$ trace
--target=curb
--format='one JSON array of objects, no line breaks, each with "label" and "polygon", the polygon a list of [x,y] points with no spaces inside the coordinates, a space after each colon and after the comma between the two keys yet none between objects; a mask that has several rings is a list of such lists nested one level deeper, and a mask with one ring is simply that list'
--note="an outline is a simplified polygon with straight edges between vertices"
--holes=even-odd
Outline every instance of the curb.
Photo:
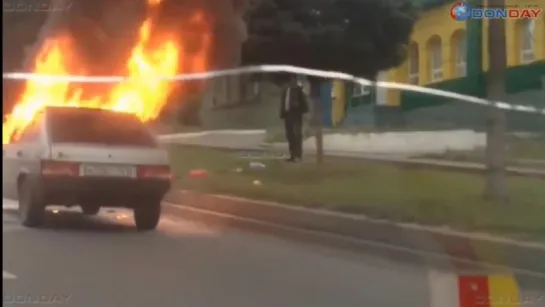
[{"label": "curb", "polygon": [[274,203],[227,196],[203,194],[189,191],[172,191],[165,197],[164,201],[185,208],[198,211],[200,216],[209,215],[224,216],[223,219],[243,219],[280,227],[309,232],[314,232],[353,241],[359,240],[367,244],[375,245],[375,248],[387,247],[391,249],[402,250],[423,255],[431,255],[435,258],[453,259],[462,262],[507,268],[535,275],[545,276],[545,245],[537,243],[523,243],[508,239],[477,234],[473,235],[449,230],[442,228],[433,228],[414,225],[397,224],[393,222],[370,219],[364,216],[354,215],[311,209],[295,207]]}]

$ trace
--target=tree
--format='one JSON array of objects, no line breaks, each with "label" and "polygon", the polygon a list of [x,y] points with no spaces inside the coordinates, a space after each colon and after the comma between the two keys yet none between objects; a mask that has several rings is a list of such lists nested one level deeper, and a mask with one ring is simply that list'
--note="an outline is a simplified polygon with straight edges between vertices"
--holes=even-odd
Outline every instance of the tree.
[{"label": "tree", "polygon": [[[270,64],[285,64],[325,70],[341,71],[374,80],[378,72],[397,66],[404,61],[409,40],[416,17],[416,8],[411,0],[256,0],[249,12],[247,20],[248,38],[242,49],[242,62],[247,65]],[[320,107],[317,103],[315,110],[317,161],[321,163],[323,156],[323,146]],[[311,79],[311,87],[315,89],[320,80]],[[280,74],[278,78],[282,81],[284,75]]]},{"label": "tree", "polygon": [[416,16],[416,10],[411,0],[260,0],[250,11],[247,19],[249,38],[243,46],[242,60],[244,64],[287,64],[319,69],[342,71],[364,77],[373,78],[380,71],[394,67],[402,63],[405,57],[406,49]]},{"label": "tree", "polygon": [[[11,72],[24,70],[30,62],[30,58],[34,55],[34,49],[35,41],[41,39],[44,34],[48,31],[55,18],[43,12],[38,12],[30,14],[11,12],[4,7],[2,35],[3,33],[3,72]],[[4,89],[2,106],[4,115],[10,112],[21,90],[22,90],[25,83],[18,81],[3,79],[3,85]],[[16,1],[4,1],[4,6],[16,5]]]},{"label": "tree", "polygon": [[[507,183],[507,178],[505,170],[505,140],[504,140],[506,125],[505,111],[490,105],[487,120],[487,129],[486,163],[487,175],[484,196],[487,199],[499,203],[505,203],[509,201],[509,197]],[[507,95],[505,90],[506,70],[506,52],[505,23],[505,19],[492,19],[489,21],[488,44],[490,52],[489,63],[489,70],[487,76],[487,96],[490,101],[505,101]],[[489,0],[487,4],[491,7],[505,7],[505,0]]]}]

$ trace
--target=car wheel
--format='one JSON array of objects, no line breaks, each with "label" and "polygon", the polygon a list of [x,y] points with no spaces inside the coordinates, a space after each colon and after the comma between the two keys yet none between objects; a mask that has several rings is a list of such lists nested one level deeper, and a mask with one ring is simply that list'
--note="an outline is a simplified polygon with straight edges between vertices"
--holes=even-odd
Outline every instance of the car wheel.
[{"label": "car wheel", "polygon": [[142,231],[148,231],[156,229],[160,219],[161,211],[161,201],[156,201],[154,202],[140,204],[134,208],[134,218],[137,230]]},{"label": "car wheel", "polygon": [[98,214],[100,210],[100,206],[96,205],[83,205],[85,206],[81,206],[81,207],[83,214],[88,215],[96,215]]},{"label": "car wheel", "polygon": [[21,224],[27,227],[36,227],[40,226],[43,222],[44,217],[45,213],[45,203],[38,197],[37,192],[29,180],[24,180],[18,188],[18,192],[19,206],[18,211]]}]

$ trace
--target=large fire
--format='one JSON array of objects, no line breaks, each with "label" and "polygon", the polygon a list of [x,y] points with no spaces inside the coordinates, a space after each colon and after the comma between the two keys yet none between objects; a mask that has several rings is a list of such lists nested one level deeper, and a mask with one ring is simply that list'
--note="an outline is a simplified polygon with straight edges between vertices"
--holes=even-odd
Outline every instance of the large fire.
[{"label": "large fire", "polygon": [[[135,114],[143,121],[149,121],[158,117],[175,85],[171,82],[161,81],[159,77],[171,77],[181,73],[194,73],[206,71],[210,46],[210,33],[202,12],[196,12],[189,21],[203,30],[201,43],[198,49],[190,53],[186,52],[184,38],[179,28],[166,29],[162,28],[155,34],[153,26],[154,20],[152,15],[141,24],[139,38],[126,64],[126,72],[131,78],[126,82],[117,84],[99,95],[89,95],[84,89],[68,82],[55,82],[40,80],[26,81],[23,94],[11,113],[5,119],[3,125],[3,144],[7,144],[20,137],[25,128],[30,125],[40,110],[47,106],[89,107],[106,109]],[[81,74],[84,65],[78,59],[74,46],[74,40],[67,35],[49,39],[42,47],[35,61],[34,72],[38,74],[59,75]],[[160,4],[161,0],[147,0],[152,9]]]}]

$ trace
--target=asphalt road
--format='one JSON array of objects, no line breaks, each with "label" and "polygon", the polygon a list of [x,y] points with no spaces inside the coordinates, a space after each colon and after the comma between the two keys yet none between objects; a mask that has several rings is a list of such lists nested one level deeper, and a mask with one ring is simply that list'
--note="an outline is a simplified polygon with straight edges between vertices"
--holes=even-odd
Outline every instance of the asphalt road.
[{"label": "asphalt road", "polygon": [[[425,265],[400,262],[378,256],[358,254],[264,235],[248,233],[238,230],[199,224],[171,215],[164,216],[157,231],[150,233],[136,233],[130,212],[122,210],[111,211],[103,210],[98,217],[85,217],[77,212],[51,212],[43,229],[25,229],[17,224],[13,202],[4,200],[3,219],[3,306],[35,306],[38,302],[81,307],[148,307],[152,306],[171,307],[302,307],[363,306],[386,307],[430,307],[430,268]],[[545,306],[541,293],[545,294],[545,280],[534,281],[523,286],[522,294],[533,302],[530,306]]]}]

